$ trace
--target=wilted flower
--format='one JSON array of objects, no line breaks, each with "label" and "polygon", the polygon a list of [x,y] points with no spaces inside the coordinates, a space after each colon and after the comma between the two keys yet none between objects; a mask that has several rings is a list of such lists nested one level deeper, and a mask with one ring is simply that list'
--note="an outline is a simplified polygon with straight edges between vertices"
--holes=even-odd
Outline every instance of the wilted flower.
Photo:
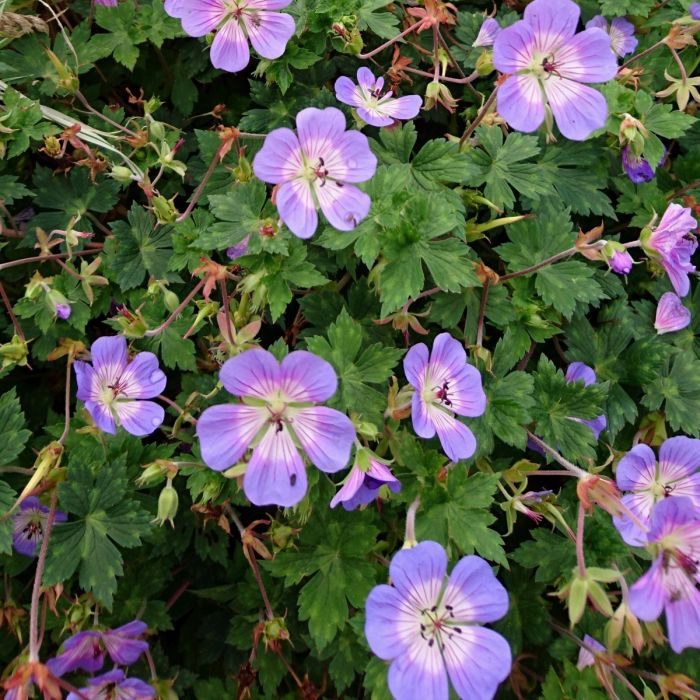
[{"label": "wilted flower", "polygon": [[436,433],[447,456],[454,461],[471,457],[476,449],[476,441],[471,430],[453,415],[476,417],[484,413],[486,406],[486,397],[482,387],[481,375],[477,369],[467,363],[467,356],[464,347],[448,333],[442,333],[435,338],[431,354],[425,344],[421,343],[413,346],[404,358],[404,371],[409,382],[415,389],[412,399],[412,422],[416,434],[423,438],[432,438]]},{"label": "wilted flower", "polygon": [[647,540],[655,558],[651,568],[631,586],[629,600],[630,608],[635,615],[644,621],[655,621],[664,611],[670,646],[678,654],[688,647],[700,648],[700,592],[697,587],[700,577],[700,570],[697,563],[700,559],[700,522],[697,503],[687,497],[664,499],[655,505],[651,519],[651,526]]},{"label": "wilted flower", "polygon": [[357,85],[349,78],[345,76],[339,77],[335,83],[335,91],[336,97],[340,102],[355,107],[360,118],[370,125],[380,127],[392,125],[397,119],[402,120],[413,119],[419,113],[422,103],[422,98],[416,95],[412,95],[394,98],[391,89],[383,93],[384,77],[375,78],[372,72],[366,67],[360,67],[357,73]]},{"label": "wilted flower", "polygon": [[622,149],[621,156],[622,166],[631,182],[638,184],[650,181],[654,178],[655,172],[647,160],[639,156],[635,155],[631,148],[629,143]]},{"label": "wilted flower", "polygon": [[[12,537],[14,549],[21,554],[31,557],[35,556],[37,548],[41,543],[45,526],[48,518],[49,508],[43,505],[37,497],[29,496],[22,501],[18,510],[12,519]],[[67,518],[66,514],[60,511],[56,511],[54,522],[65,522]]]},{"label": "wilted flower", "polygon": [[86,408],[98,427],[107,433],[115,434],[117,423],[132,435],[140,436],[148,435],[161,425],[164,419],[164,408],[152,401],[146,400],[160,395],[166,386],[166,375],[159,369],[158,358],[151,352],[140,352],[129,362],[126,340],[122,335],[98,338],[91,346],[92,365],[86,362],[76,361],[74,365],[78,387],[77,398],[84,402]]},{"label": "wilted flower", "polygon": [[501,28],[498,22],[495,18],[486,18],[482,24],[476,39],[472,44],[473,47],[488,47],[493,45],[496,37],[500,33]]},{"label": "wilted flower", "polygon": [[644,248],[652,257],[658,258],[666,271],[676,292],[681,298],[689,294],[690,286],[688,274],[694,272],[696,268],[690,261],[698,246],[697,241],[691,232],[697,228],[697,223],[691,214],[691,209],[672,202],[667,208],[658,225],[651,232],[647,229],[642,232],[641,241]]},{"label": "wilted flower", "polygon": [[246,67],[250,60],[249,41],[260,56],[267,59],[275,59],[282,56],[288,42],[295,32],[295,24],[291,15],[277,11],[288,6],[293,0],[171,0],[164,5],[166,13],[181,20],[183,30],[190,36],[201,37],[217,30],[211,46],[211,60],[214,67],[235,73]]},{"label": "wilted flower", "polygon": [[497,70],[509,76],[500,86],[497,95],[497,110],[511,127],[520,131],[531,132],[538,128],[545,119],[545,102],[547,102],[561,133],[566,137],[575,140],[584,140],[595,130],[604,127],[607,117],[606,100],[601,93],[583,84],[603,82],[614,78],[617,72],[617,59],[611,48],[610,35],[598,28],[590,28],[576,35],[580,11],[579,6],[570,0],[535,0],[525,8],[524,19],[502,30],[494,41],[493,63]]},{"label": "wilted flower", "polygon": [[505,639],[495,632],[480,626],[504,617],[508,608],[508,593],[496,578],[487,562],[476,556],[466,556],[459,561],[447,579],[447,558],[444,548],[435,542],[425,541],[410,549],[401,550],[393,557],[390,567],[391,585],[379,585],[372,590],[367,598],[365,632],[371,650],[380,658],[391,662],[388,674],[389,689],[396,700],[411,700],[417,698],[446,699],[448,695],[448,677],[458,697],[476,700],[493,698],[498,686],[509,674],[511,667],[511,651]]},{"label": "wilted flower", "polygon": [[[678,497],[688,497],[696,506],[700,508],[700,440],[677,435],[665,441],[659,449],[659,458],[658,463],[652,449],[646,444],[638,444],[621,459],[617,467],[616,478],[617,484],[621,491],[629,492],[622,497],[622,501],[643,525],[650,525],[653,508],[657,502]],[[646,541],[646,535],[626,516],[614,518],[614,524],[627,544],[642,546]]]},{"label": "wilted flower", "polygon": [[329,506],[333,508],[341,502],[346,511],[351,511],[360,506],[369,504],[377,498],[379,489],[385,485],[396,494],[401,488],[401,484],[392,473],[388,466],[378,459],[375,455],[364,449],[359,449],[354,464],[343,485],[331,501]]},{"label": "wilted flower", "polygon": [[371,151],[367,137],[357,131],[345,131],[346,124],[344,114],[336,108],[329,107],[325,109],[307,108],[298,113],[296,119],[297,133],[287,128],[274,129],[266,138],[262,148],[256,155],[253,162],[254,173],[260,180],[277,185],[276,202],[280,217],[292,232],[301,238],[310,238],[316,230],[318,222],[317,210],[319,206],[331,226],[342,231],[352,230],[368,214],[371,203],[369,196],[350,183],[364,182],[372,177],[376,170],[377,159]]},{"label": "wilted flower", "polygon": [[288,354],[280,364],[269,351],[254,348],[226,361],[220,371],[220,380],[228,392],[243,399],[245,403],[218,405],[205,409],[196,425],[203,459],[212,470],[223,471],[238,462],[249,447],[253,445],[253,452],[244,476],[243,488],[248,499],[256,505],[276,504],[283,506],[293,506],[303,498],[307,489],[307,479],[303,460],[296,445],[300,444],[312,463],[324,472],[333,473],[346,466],[355,434],[352,422],[339,411],[314,404],[328,400],[336,391],[337,379],[334,369],[328,362],[309,352],[297,351]]},{"label": "wilted flower", "polygon": [[657,308],[654,326],[659,335],[684,329],[691,323],[691,313],[689,309],[683,305],[682,300],[675,293],[668,292],[663,294],[659,301]]},{"label": "wilted flower", "polygon": [[[124,672],[118,668],[98,676],[87,680],[88,686],[80,690],[81,694],[91,700],[150,700],[155,697],[155,691],[152,686],[137,678],[126,678]],[[72,692],[67,695],[67,700],[79,700],[80,696]]]},{"label": "wilted flower", "polygon": [[601,29],[609,34],[611,42],[611,47],[617,56],[622,57],[631,53],[636,49],[638,42],[635,36],[635,28],[633,24],[623,17],[614,18],[609,25],[606,18],[598,14],[586,23],[586,29],[595,28]]},{"label": "wilted flower", "polygon": [[90,673],[96,672],[102,668],[107,654],[115,664],[128,666],[136,662],[142,653],[148,649],[148,643],[138,638],[147,631],[147,625],[138,619],[113,630],[99,631],[95,630],[79,632],[64,642],[61,653],[46,663],[52,673],[58,676],[80,669]]},{"label": "wilted flower", "polygon": [[583,640],[584,645],[580,649],[576,667],[580,670],[595,665],[595,659],[594,652],[598,652],[605,653],[606,649],[605,646],[589,635],[585,634]]}]

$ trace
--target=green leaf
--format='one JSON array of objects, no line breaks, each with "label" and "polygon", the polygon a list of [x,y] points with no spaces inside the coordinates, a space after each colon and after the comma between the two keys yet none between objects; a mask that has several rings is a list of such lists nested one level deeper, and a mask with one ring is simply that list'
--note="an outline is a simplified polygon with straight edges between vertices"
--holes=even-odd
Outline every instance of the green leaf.
[{"label": "green leaf", "polygon": [[128,223],[119,220],[112,225],[113,237],[108,239],[105,244],[105,266],[123,290],[135,288],[142,283],[148,274],[157,279],[167,278],[168,263],[172,251],[169,226],[157,226],[153,218],[141,206],[134,202],[127,216]]},{"label": "green leaf", "polygon": [[0,396],[0,425],[2,429],[0,433],[0,466],[11,465],[18,456],[22,453],[31,434],[25,427],[25,418],[14,387]]},{"label": "green leaf", "polygon": [[399,22],[398,18],[392,13],[378,10],[384,10],[387,6],[386,0],[363,0],[358,13],[358,29],[363,30],[368,29],[377,36],[384,39],[390,39],[395,36],[397,27]]},{"label": "green leaf", "polygon": [[500,439],[507,444],[524,449],[527,441],[526,427],[531,421],[530,410],[534,404],[533,391],[533,378],[524,372],[514,372],[504,377],[486,382],[485,387],[488,401],[486,411],[483,418],[485,425]]},{"label": "green leaf", "polygon": [[[12,519],[3,517],[0,521],[0,554],[11,554],[12,550],[12,543],[13,523]],[[16,497],[16,492],[5,482],[0,480],[0,514],[8,514],[15,501]]]},{"label": "green leaf", "polygon": [[576,308],[578,302],[586,304],[594,303],[607,297],[597,281],[593,278],[595,271],[589,264],[576,260],[568,260],[551,265],[541,269],[536,273],[535,288],[545,302],[555,308],[566,318],[570,318]]},{"label": "green leaf", "polygon": [[601,0],[601,10],[603,14],[609,17],[618,17],[626,15],[637,15],[641,17],[647,17],[655,4],[655,0]]},{"label": "green leaf", "polygon": [[34,194],[25,185],[19,182],[17,177],[9,175],[0,175],[0,200],[6,205],[12,205],[14,201]]},{"label": "green leaf", "polygon": [[644,126],[653,133],[661,137],[669,139],[674,139],[679,138],[698,121],[696,117],[681,111],[673,109],[673,105],[656,102],[652,105],[648,112],[644,115],[643,120]]}]

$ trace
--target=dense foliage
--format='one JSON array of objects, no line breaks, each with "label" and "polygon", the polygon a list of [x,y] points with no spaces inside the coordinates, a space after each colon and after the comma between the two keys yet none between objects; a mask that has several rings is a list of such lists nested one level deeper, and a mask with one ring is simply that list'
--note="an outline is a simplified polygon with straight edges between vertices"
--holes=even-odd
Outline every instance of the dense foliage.
[{"label": "dense foliage", "polygon": [[700,291],[693,262],[700,179],[698,104],[700,6],[681,0],[454,0],[165,0],[0,0],[0,571],[0,679],[9,697],[134,698],[447,698],[447,688],[464,698],[696,698],[700,669],[700,352]]}]

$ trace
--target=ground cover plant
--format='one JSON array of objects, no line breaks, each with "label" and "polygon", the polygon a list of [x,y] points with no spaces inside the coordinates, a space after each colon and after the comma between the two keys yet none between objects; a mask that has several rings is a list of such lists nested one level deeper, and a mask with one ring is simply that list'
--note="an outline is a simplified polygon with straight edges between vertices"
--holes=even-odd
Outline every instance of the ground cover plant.
[{"label": "ground cover plant", "polygon": [[254,698],[489,699],[700,698],[700,297],[694,261],[700,190],[698,103],[700,4],[679,0],[406,0],[0,0],[0,684],[6,698],[117,700]]}]

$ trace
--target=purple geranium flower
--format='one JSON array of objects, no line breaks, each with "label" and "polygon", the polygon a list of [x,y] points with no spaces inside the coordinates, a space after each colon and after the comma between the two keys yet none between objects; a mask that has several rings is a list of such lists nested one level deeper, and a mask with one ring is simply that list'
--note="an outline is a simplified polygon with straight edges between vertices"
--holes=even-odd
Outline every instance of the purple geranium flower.
[{"label": "purple geranium flower", "polygon": [[[573,362],[568,366],[565,377],[567,382],[583,381],[585,386],[589,386],[597,382],[597,378],[595,372],[592,368],[581,362]],[[594,419],[588,420],[573,418],[571,420],[581,423],[589,427],[598,441],[600,434],[607,426],[607,420],[605,415],[601,415]]]},{"label": "purple geranium flower", "polygon": [[621,153],[622,166],[628,177],[633,183],[638,184],[650,181],[654,178],[655,172],[647,160],[640,156],[636,156],[632,151],[628,143],[623,149]]},{"label": "purple geranium flower", "polygon": [[70,304],[66,303],[54,303],[54,308],[56,316],[62,320],[66,320],[70,317],[72,310]]},{"label": "purple geranium flower", "polygon": [[117,423],[132,435],[141,436],[148,435],[161,425],[164,419],[164,411],[162,407],[149,399],[160,395],[166,386],[166,376],[159,368],[158,358],[151,352],[140,352],[129,362],[126,340],[122,335],[98,338],[91,346],[92,365],[78,360],[74,364],[78,387],[77,398],[84,402],[85,406],[98,427],[107,433],[115,434]]},{"label": "purple geranium flower", "polygon": [[669,642],[673,652],[680,653],[687,647],[700,648],[700,592],[696,586],[700,581],[700,570],[697,563],[700,559],[700,522],[696,503],[687,498],[668,498],[655,505],[651,519],[651,528],[648,534],[648,543],[655,557],[652,567],[631,586],[629,597],[629,606],[632,613],[643,621],[654,621],[665,611]]},{"label": "purple geranium flower", "polygon": [[263,147],[256,155],[253,162],[254,173],[260,180],[277,185],[276,202],[280,217],[290,230],[300,238],[309,238],[315,233],[318,221],[317,210],[319,206],[331,226],[342,231],[352,230],[368,214],[371,203],[369,196],[350,183],[364,182],[372,177],[376,170],[377,160],[370,150],[367,137],[357,131],[345,131],[346,123],[344,115],[339,109],[330,107],[325,109],[307,108],[298,113],[296,119],[297,133],[287,128],[276,129],[267,135]]},{"label": "purple geranium flower", "polygon": [[[43,505],[37,497],[29,496],[22,501],[17,512],[12,519],[12,537],[14,549],[21,554],[31,557],[35,556],[37,548],[41,543],[46,522],[48,518],[49,508]],[[54,522],[63,522],[67,521],[67,515],[60,511],[56,511]]]},{"label": "purple geranium flower", "polygon": [[611,47],[617,56],[622,57],[631,53],[636,49],[638,42],[635,36],[635,28],[633,24],[623,17],[614,18],[609,25],[605,17],[599,15],[594,17],[585,24],[586,29],[595,28],[599,28],[609,34],[611,41]]},{"label": "purple geranium flower", "polygon": [[691,313],[689,309],[683,305],[682,300],[675,294],[671,292],[666,292],[660,299],[657,308],[654,326],[658,335],[685,329],[691,322]]},{"label": "purple geranium flower", "polygon": [[[133,678],[126,678],[124,672],[118,668],[104,674],[87,680],[88,686],[79,691],[90,700],[150,700],[156,696],[153,687],[141,680]],[[67,696],[67,700],[79,700],[79,696],[72,692]]]},{"label": "purple geranium flower", "polygon": [[486,399],[479,370],[467,363],[467,356],[464,347],[448,333],[442,333],[435,338],[431,354],[424,343],[412,346],[404,359],[404,371],[409,382],[415,389],[412,399],[412,422],[416,434],[424,438],[432,438],[436,432],[447,456],[454,461],[471,457],[476,449],[476,441],[472,432],[467,426],[455,418],[454,414],[461,416],[476,417],[485,413]]},{"label": "purple geranium flower", "polygon": [[[700,508],[700,440],[678,435],[666,440],[660,447],[658,464],[652,449],[645,444],[638,444],[621,459],[617,467],[616,479],[619,490],[629,492],[622,496],[622,502],[639,520],[643,525],[650,525],[653,508],[657,502],[678,497],[688,497],[696,506]],[[614,519],[615,526],[628,544],[640,546],[646,542],[645,534],[625,515]]]},{"label": "purple geranium flower", "polygon": [[148,643],[138,638],[146,632],[148,626],[140,620],[135,620],[113,630],[99,631],[95,630],[79,632],[64,642],[61,653],[46,663],[51,672],[58,676],[80,669],[92,673],[100,670],[104,664],[105,654],[108,654],[114,663],[127,666],[136,662],[142,653],[148,649]]},{"label": "purple geranium flower", "polygon": [[672,202],[667,208],[658,225],[651,231],[642,232],[641,238],[643,247],[653,257],[658,258],[666,271],[677,294],[682,298],[690,292],[690,285],[688,274],[694,272],[696,268],[690,261],[698,246],[697,241],[691,232],[697,228],[697,222],[691,214],[691,209]]},{"label": "purple geranium flower", "polygon": [[425,541],[410,549],[404,549],[395,554],[390,565],[391,585],[379,585],[370,592],[366,604],[365,634],[371,649],[380,658],[391,662],[388,674],[389,689],[397,700],[448,700],[448,677],[458,696],[472,700],[485,700],[493,697],[499,684],[508,676],[511,666],[511,652],[508,644],[502,636],[480,625],[502,618],[508,610],[508,594],[485,561],[477,556],[466,556],[459,561],[447,579],[447,556],[442,546],[435,542]]},{"label": "purple geranium flower", "polygon": [[545,121],[545,103],[547,102],[561,133],[570,140],[585,140],[594,130],[604,127],[607,117],[607,106],[603,94],[581,83],[597,83],[612,79],[617,74],[617,59],[610,46],[610,36],[601,29],[592,28],[576,34],[580,11],[579,6],[570,0],[535,0],[525,8],[524,19],[502,30],[495,39],[493,61],[496,70],[509,75],[497,90],[497,111],[513,129],[531,133]]},{"label": "purple geranium flower", "polygon": [[362,505],[367,505],[377,498],[379,489],[386,484],[393,493],[400,492],[401,484],[392,473],[388,466],[366,450],[360,449],[356,457],[355,462],[343,485],[329,504],[332,509],[341,502],[346,511],[351,511]]},{"label": "purple geranium flower", "polygon": [[250,445],[254,448],[244,476],[243,487],[248,500],[257,505],[276,504],[282,506],[293,506],[303,498],[307,489],[307,479],[303,461],[296,445],[301,445],[312,463],[324,472],[332,473],[346,467],[356,432],[350,420],[339,411],[314,404],[328,400],[337,390],[337,377],[330,363],[307,351],[296,351],[288,354],[280,364],[270,352],[260,349],[252,349],[226,361],[220,370],[220,380],[228,392],[243,399],[244,403],[218,405],[204,410],[197,424],[197,434],[200,439],[202,458],[209,467],[221,472],[238,462]]},{"label": "purple geranium flower", "polygon": [[689,12],[691,17],[696,20],[700,20],[700,3],[694,2],[689,7]]},{"label": "purple geranium flower", "polygon": [[486,18],[482,24],[476,39],[472,44],[472,47],[488,47],[493,45],[496,37],[500,33],[501,28],[498,22],[495,18]]},{"label": "purple geranium flower", "polygon": [[276,11],[288,6],[293,0],[168,0],[164,6],[166,13],[181,20],[183,30],[190,36],[200,37],[217,30],[211,46],[211,60],[214,67],[236,73],[246,67],[250,59],[249,41],[260,56],[267,59],[275,59],[281,57],[295,30],[294,20],[290,15]]},{"label": "purple geranium flower", "polygon": [[584,645],[580,649],[576,667],[580,670],[595,664],[595,659],[594,652],[606,653],[606,649],[604,645],[599,642],[594,638],[587,634],[585,634],[583,640]]},{"label": "purple geranium flower", "polygon": [[355,107],[360,117],[368,124],[379,127],[388,126],[394,123],[396,119],[403,120],[413,119],[419,112],[422,105],[422,96],[412,95],[394,98],[391,89],[382,94],[384,83],[384,77],[375,78],[372,72],[367,67],[360,67],[357,73],[357,85],[348,77],[342,76],[335,81],[335,91],[336,97],[340,102]]}]

